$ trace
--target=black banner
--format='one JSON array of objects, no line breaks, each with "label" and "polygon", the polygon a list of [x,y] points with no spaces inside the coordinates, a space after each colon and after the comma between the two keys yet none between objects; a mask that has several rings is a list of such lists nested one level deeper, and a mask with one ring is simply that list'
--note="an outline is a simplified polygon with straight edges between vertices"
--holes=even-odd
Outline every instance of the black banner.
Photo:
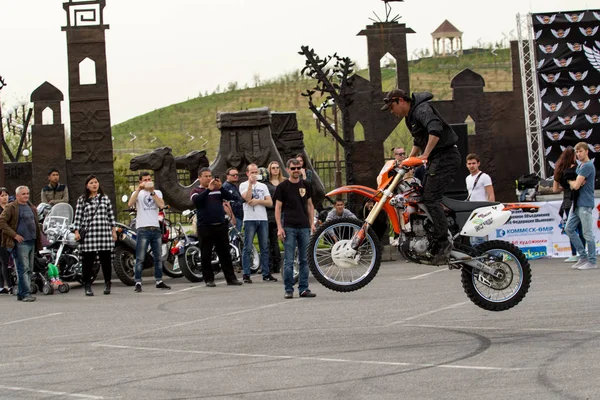
[{"label": "black banner", "polygon": [[548,176],[553,174],[554,164],[564,149],[582,141],[587,143],[590,149],[589,156],[593,158],[597,171],[600,166],[600,10],[577,11],[533,14],[533,23],[537,56],[537,74],[540,91],[542,124]]}]

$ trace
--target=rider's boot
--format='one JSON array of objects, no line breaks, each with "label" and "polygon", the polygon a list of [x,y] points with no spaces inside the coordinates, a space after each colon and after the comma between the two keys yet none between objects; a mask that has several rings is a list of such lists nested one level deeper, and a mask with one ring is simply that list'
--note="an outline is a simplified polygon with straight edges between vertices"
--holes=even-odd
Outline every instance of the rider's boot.
[{"label": "rider's boot", "polygon": [[445,241],[440,241],[436,244],[432,250],[433,256],[431,263],[434,265],[440,265],[447,264],[449,259],[450,254],[452,250],[452,244],[447,240],[443,240]]}]

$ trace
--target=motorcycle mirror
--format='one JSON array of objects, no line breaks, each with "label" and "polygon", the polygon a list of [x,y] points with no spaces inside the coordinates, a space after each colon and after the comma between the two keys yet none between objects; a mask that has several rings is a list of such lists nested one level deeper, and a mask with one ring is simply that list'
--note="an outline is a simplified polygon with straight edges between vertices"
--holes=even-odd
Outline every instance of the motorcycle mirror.
[{"label": "motorcycle mirror", "polygon": [[125,203],[128,201],[128,197],[127,195],[123,195],[121,199],[122,202]]}]

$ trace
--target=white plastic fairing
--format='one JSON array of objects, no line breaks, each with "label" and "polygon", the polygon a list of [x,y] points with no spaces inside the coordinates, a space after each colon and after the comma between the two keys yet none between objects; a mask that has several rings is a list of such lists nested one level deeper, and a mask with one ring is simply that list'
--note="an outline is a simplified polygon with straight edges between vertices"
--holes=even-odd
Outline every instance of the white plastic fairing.
[{"label": "white plastic fairing", "polygon": [[503,225],[508,221],[511,215],[511,211],[503,211],[503,205],[498,205],[483,207],[474,210],[461,230],[461,235],[471,237],[484,237]]}]

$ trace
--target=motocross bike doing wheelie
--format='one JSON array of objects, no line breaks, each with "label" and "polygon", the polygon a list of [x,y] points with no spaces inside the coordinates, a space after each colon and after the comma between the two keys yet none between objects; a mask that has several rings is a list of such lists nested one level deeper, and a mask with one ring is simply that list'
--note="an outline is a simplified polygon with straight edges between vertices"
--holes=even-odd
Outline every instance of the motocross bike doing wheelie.
[{"label": "motocross bike doing wheelie", "polygon": [[[375,189],[361,186],[339,187],[326,195],[333,197],[346,193],[360,194],[377,202],[364,222],[351,218],[336,219],[323,224],[311,238],[308,251],[309,268],[316,279],[329,289],[342,292],[354,291],[367,285],[379,271],[382,255],[382,247],[371,226],[380,212],[386,212],[399,239],[398,250],[409,260],[416,263],[432,265],[433,225],[428,209],[422,202],[423,189],[418,180],[413,178],[404,180],[405,175],[414,168],[423,164],[423,160],[411,156],[398,166],[394,160],[388,161],[378,177],[379,187]],[[472,302],[485,310],[500,311],[509,309],[517,305],[525,296],[531,284],[531,268],[525,256],[520,249],[508,242],[497,240],[488,241],[473,248],[468,243],[468,237],[483,237],[505,224],[511,216],[511,209],[521,209],[528,212],[537,212],[539,207],[526,204],[515,204],[505,205],[493,202],[471,202],[454,200],[446,197],[442,201],[449,224],[449,238],[454,247],[447,263],[450,269],[461,269],[463,289]]]}]

